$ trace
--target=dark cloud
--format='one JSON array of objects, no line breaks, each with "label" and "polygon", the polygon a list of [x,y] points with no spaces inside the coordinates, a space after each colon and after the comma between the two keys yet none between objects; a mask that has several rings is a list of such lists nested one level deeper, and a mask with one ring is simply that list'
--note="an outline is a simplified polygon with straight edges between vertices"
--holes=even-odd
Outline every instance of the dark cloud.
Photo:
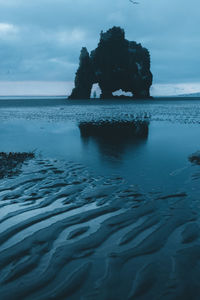
[{"label": "dark cloud", "polygon": [[79,53],[82,46],[87,46],[89,51],[96,47],[101,29],[105,30],[114,25],[119,25],[125,29],[127,38],[141,43],[149,49],[151,54],[152,68],[155,83],[195,82],[200,81],[200,77],[198,69],[200,44],[199,35],[199,10],[200,4],[195,0],[188,1],[184,0],[176,0],[172,1],[164,0],[141,0],[139,5],[134,5],[128,0],[28,0],[0,0],[0,80],[64,80],[69,81],[73,80],[78,61]]}]

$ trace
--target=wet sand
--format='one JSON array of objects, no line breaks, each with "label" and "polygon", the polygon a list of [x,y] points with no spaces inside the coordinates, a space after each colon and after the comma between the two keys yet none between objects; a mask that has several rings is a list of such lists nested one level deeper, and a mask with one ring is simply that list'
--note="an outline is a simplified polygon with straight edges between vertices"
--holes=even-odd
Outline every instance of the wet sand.
[{"label": "wet sand", "polygon": [[[190,162],[185,154],[185,166],[179,169],[172,167],[173,172],[170,176],[177,184],[168,191],[159,187],[155,189],[144,188],[142,184],[137,184],[126,179],[125,173],[113,174],[113,169],[105,175],[100,174],[83,162],[71,161],[67,158],[64,159],[54,152],[48,157],[44,150],[36,150],[36,157],[25,162],[21,167],[20,174],[0,179],[0,299],[96,299],[116,300],[127,299],[191,299],[198,300],[200,295],[199,274],[200,249],[199,228],[200,224],[199,213],[199,194],[200,166]],[[27,121],[44,118],[52,123],[65,118],[78,118],[78,122],[89,122],[93,119],[107,119],[112,110],[112,120],[124,118],[131,119],[132,111],[127,115],[127,106],[119,116],[121,107],[115,111],[112,105],[108,107],[107,116],[99,106],[90,110],[73,105],[68,111],[65,106],[50,109],[14,109],[10,107],[2,109],[0,119],[7,124],[14,118]],[[176,127],[185,122],[186,128],[192,124],[198,126],[199,118],[198,111],[200,104],[194,104],[188,113],[187,105],[177,110],[166,105],[150,107],[134,107],[134,111],[141,112],[140,116],[150,115],[154,122],[169,122]],[[181,185],[182,172],[186,172],[185,180]]]}]

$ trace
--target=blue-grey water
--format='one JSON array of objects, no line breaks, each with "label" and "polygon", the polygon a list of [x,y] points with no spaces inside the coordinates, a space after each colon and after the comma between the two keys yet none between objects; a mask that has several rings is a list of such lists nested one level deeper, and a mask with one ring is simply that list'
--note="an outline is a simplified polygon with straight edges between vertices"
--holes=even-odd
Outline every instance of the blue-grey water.
[{"label": "blue-grey water", "polygon": [[159,99],[142,101],[69,101],[60,98],[54,99],[25,98],[21,99],[0,99],[0,152],[22,152],[34,151],[36,157],[22,165],[20,173],[0,179],[0,298],[4,300],[13,299],[68,299],[73,300],[82,299],[117,300],[127,299],[198,300],[200,293],[199,281],[200,239],[199,196],[200,166],[191,163],[187,157],[200,150],[200,100]]},{"label": "blue-grey water", "polygon": [[[110,101],[106,102],[95,101],[94,103],[77,101],[73,103],[62,100],[12,100],[7,106],[5,101],[0,102],[0,138],[1,142],[0,151],[34,151],[44,157],[55,158],[82,163],[90,168],[95,174],[106,175],[116,174],[125,178],[130,182],[139,185],[145,192],[153,189],[169,191],[179,191],[187,181],[190,167],[187,157],[200,148],[199,136],[200,108],[200,101],[196,100],[187,101],[173,100],[164,101],[154,100],[133,102],[129,101],[118,102]],[[105,120],[111,122],[120,121],[149,120],[149,130],[146,138],[129,137],[128,139],[114,142],[111,137],[104,140],[93,136],[86,139],[82,138],[78,124],[82,122],[100,122]],[[118,135],[117,127],[114,135]]]}]

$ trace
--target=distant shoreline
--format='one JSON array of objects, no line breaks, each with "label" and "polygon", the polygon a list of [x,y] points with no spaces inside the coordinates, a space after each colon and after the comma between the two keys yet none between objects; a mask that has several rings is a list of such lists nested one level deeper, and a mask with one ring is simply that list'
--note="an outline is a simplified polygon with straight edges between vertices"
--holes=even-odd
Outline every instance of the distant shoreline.
[{"label": "distant shoreline", "polygon": [[0,95],[0,100],[13,100],[17,99],[15,100],[21,99],[25,100],[28,99],[26,100],[35,99],[44,99],[42,100],[47,99],[67,99],[67,96],[65,95],[15,95],[17,96],[13,95]]},{"label": "distant shoreline", "polygon": [[121,103],[127,104],[136,102],[141,104],[146,102],[150,103],[170,101],[192,101],[196,100],[196,101],[200,100],[200,95],[199,97],[185,96],[170,96],[154,97],[150,99],[114,99],[108,100],[96,98],[97,99],[79,100],[71,100],[67,99],[67,96],[0,96],[0,108],[2,107],[15,106],[13,107],[28,106],[58,106],[68,104],[74,105],[79,104],[77,105],[84,104],[104,104],[108,103],[123,104]]},{"label": "distant shoreline", "polygon": [[92,98],[86,100],[84,99],[68,99],[68,95],[15,95],[17,96],[11,95],[0,95],[0,100],[35,100],[33,99],[37,100],[41,99],[42,100],[65,99],[71,101],[90,101],[88,100],[97,101],[115,101],[117,102],[121,100],[124,101],[126,100],[131,101],[142,101],[146,100],[144,101],[160,100],[172,100],[177,99],[175,100],[182,99],[186,100],[193,99],[200,99],[200,95],[198,96],[177,95],[173,96],[153,96],[150,98],[131,98],[131,96],[129,100],[129,97],[108,99]]}]

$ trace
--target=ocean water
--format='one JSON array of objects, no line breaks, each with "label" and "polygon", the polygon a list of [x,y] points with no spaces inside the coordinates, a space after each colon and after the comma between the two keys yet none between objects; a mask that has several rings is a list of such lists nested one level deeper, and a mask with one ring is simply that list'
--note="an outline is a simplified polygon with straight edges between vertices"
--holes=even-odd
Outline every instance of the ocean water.
[{"label": "ocean water", "polygon": [[[103,103],[99,101],[87,102],[77,101],[71,102],[61,99],[39,99],[7,100],[0,102],[0,138],[1,142],[0,151],[33,151],[45,158],[51,158],[82,163],[97,175],[117,175],[126,178],[130,183],[139,185],[146,192],[155,189],[162,191],[179,191],[187,180],[192,166],[188,161],[188,157],[200,148],[199,141],[200,101],[196,100],[188,101],[173,100],[164,101],[154,100],[135,102],[129,101],[121,102],[108,101]],[[124,132],[119,135],[119,127],[122,122],[146,122],[148,128],[145,136],[140,134],[130,135],[124,138]],[[90,131],[91,123],[113,123],[112,131],[106,135],[106,129],[101,136],[85,132],[81,134],[81,123],[88,123],[86,131]]]},{"label": "ocean water", "polygon": [[70,101],[59,98],[51,99],[31,98],[24,99],[0,99],[0,152],[15,152],[34,151],[36,157],[20,167],[20,174],[0,179],[0,298],[7,300],[14,294],[16,299],[104,299],[108,300],[135,299],[199,299],[200,291],[198,280],[200,273],[199,266],[200,241],[199,196],[200,167],[190,162],[187,157],[200,149],[200,100],[161,99],[138,101]]}]

